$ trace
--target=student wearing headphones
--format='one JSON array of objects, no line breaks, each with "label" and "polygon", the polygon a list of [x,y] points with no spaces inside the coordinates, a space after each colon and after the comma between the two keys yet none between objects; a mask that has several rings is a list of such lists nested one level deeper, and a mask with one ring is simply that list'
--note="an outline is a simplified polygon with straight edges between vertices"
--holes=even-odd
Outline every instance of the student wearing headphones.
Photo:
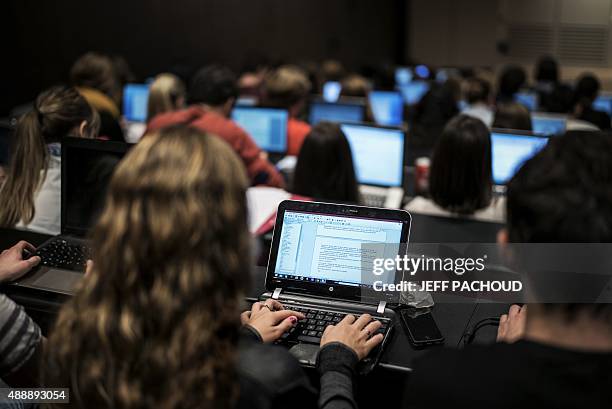
[{"label": "student wearing headphones", "polygon": [[166,408],[208,407],[213,408],[311,408],[316,406],[331,409],[346,401],[353,402],[351,381],[357,362],[382,341],[382,334],[369,338],[381,325],[366,314],[358,319],[350,315],[337,325],[327,329],[321,343],[318,367],[321,377],[321,392],[318,396],[295,358],[285,348],[269,345],[303,318],[302,314],[285,308],[274,300],[254,304],[250,310],[241,314],[250,276],[250,237],[248,233],[245,193],[249,180],[237,155],[221,139],[185,125],[166,128],[150,134],[130,151],[116,170],[109,187],[106,206],[93,233],[94,256],[87,273],[73,298],[63,306],[49,339],[44,368],[44,384],[48,387],[69,387],[71,407],[133,407],[154,406]]}]

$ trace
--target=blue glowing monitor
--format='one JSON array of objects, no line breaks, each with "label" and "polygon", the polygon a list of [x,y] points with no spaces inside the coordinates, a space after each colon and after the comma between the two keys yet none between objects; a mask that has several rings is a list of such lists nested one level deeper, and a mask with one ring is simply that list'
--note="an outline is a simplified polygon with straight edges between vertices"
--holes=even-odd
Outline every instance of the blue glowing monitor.
[{"label": "blue glowing monitor", "polygon": [[284,153],[287,149],[287,132],[288,114],[286,110],[269,108],[249,107],[240,106],[233,109],[232,114],[232,119],[242,127],[254,140],[257,145],[264,151],[275,153]]},{"label": "blue glowing monitor", "polygon": [[339,123],[346,122],[360,122],[364,121],[365,113],[365,107],[363,104],[353,103],[330,103],[323,101],[317,101],[310,103],[309,122],[312,126],[322,121],[327,121]]},{"label": "blue glowing monitor", "polygon": [[538,107],[538,97],[537,93],[533,92],[524,91],[514,94],[514,101],[526,107],[530,111],[537,111]]},{"label": "blue glowing monitor", "polygon": [[561,135],[565,133],[567,124],[567,118],[563,116],[555,116],[549,115],[533,114],[531,118],[532,120],[532,129],[535,134],[548,136]]},{"label": "blue glowing monitor", "polygon": [[359,184],[374,185],[388,187],[401,187],[403,182],[404,149],[405,133],[400,129],[379,127],[371,125],[355,124],[343,124],[341,127],[349,142],[357,178]]},{"label": "blue glowing monitor", "polygon": [[413,74],[412,70],[408,67],[397,67],[395,71],[395,80],[396,86],[406,85],[413,81]]},{"label": "blue glowing monitor", "polygon": [[337,102],[340,96],[341,90],[341,86],[340,82],[334,81],[328,81],[323,84],[323,99],[328,102]]},{"label": "blue glowing monitor", "polygon": [[505,185],[516,173],[525,162],[539,152],[548,143],[548,138],[527,133],[522,133],[509,131],[493,130],[491,134],[492,158],[492,168],[493,180],[496,185]]},{"label": "blue glowing monitor", "polygon": [[418,103],[422,98],[429,90],[430,86],[428,82],[424,81],[414,81],[408,84],[400,86],[398,88],[404,100],[405,104],[410,105],[414,105]]},{"label": "blue glowing monitor", "polygon": [[593,104],[593,109],[600,111],[606,112],[607,114],[612,116],[612,94],[600,94],[596,99]]},{"label": "blue glowing monitor", "polygon": [[127,121],[132,122],[146,122],[147,118],[147,114],[149,90],[149,85],[145,84],[128,84],[124,87],[123,96],[123,113]]},{"label": "blue glowing monitor", "polygon": [[393,91],[373,91],[369,93],[369,99],[370,105],[375,122],[380,125],[389,126],[400,126],[403,122],[403,113],[404,105],[401,93]]}]

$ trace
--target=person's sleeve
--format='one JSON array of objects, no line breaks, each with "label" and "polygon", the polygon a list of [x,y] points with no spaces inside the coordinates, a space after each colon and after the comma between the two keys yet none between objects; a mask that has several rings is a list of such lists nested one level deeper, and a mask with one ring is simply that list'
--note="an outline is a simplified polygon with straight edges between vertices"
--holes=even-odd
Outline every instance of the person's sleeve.
[{"label": "person's sleeve", "polygon": [[319,398],[319,408],[324,409],[352,409],[357,408],[353,392],[353,382],[358,362],[358,357],[352,350],[339,343],[330,343],[323,347],[319,352],[317,359],[317,369],[320,375],[320,380],[321,388]]},{"label": "person's sleeve", "polygon": [[245,164],[249,176],[253,185],[264,185],[282,188],[284,187],[284,181],[280,173],[273,164],[261,156],[262,151],[248,134],[244,130],[237,128],[235,132],[235,138],[234,147],[237,152]]},{"label": "person's sleeve", "polygon": [[23,308],[16,304],[5,295],[0,293],[0,377],[5,378],[16,372],[32,358],[42,341],[42,337],[40,329],[25,312]]}]

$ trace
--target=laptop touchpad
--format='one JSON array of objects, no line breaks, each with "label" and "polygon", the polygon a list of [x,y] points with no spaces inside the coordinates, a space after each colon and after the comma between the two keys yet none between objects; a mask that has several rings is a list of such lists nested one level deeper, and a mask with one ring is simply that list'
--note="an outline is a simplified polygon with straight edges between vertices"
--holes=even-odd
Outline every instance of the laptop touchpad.
[{"label": "laptop touchpad", "polygon": [[76,285],[80,282],[84,275],[83,273],[57,269],[51,269],[37,279],[32,284],[35,286],[49,289],[64,293],[72,294]]}]

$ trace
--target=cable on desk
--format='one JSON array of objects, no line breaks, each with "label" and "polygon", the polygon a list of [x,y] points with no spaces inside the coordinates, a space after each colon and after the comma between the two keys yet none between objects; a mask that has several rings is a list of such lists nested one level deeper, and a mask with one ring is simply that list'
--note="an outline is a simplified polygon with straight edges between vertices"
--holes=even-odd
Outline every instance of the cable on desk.
[{"label": "cable on desk", "polygon": [[498,317],[490,317],[481,320],[476,323],[472,328],[464,333],[461,338],[464,346],[472,344],[478,332],[483,328],[487,326],[499,326],[500,320]]}]

